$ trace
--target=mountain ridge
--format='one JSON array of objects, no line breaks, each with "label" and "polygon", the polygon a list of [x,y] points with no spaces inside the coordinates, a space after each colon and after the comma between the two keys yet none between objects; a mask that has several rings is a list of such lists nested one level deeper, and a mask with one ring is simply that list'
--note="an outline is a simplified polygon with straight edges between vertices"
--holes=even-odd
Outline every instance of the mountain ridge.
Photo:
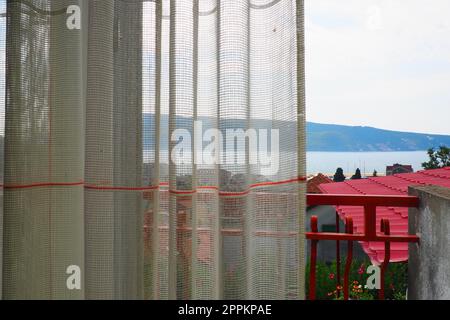
[{"label": "mountain ridge", "polygon": [[[398,131],[382,129],[366,126],[353,126],[333,124],[324,124],[313,122],[307,122],[307,151],[335,152],[406,151],[422,151],[431,148],[437,148],[442,145],[450,146],[450,135],[428,134]],[[294,122],[282,121],[274,121],[266,119],[252,119],[251,126],[255,129],[269,129],[274,127],[280,129],[280,137],[287,137],[296,135],[296,126]],[[143,116],[144,149],[149,150],[154,143],[154,135],[150,128],[154,126],[154,115],[146,113]],[[161,149],[167,149],[168,133],[168,115],[161,115],[162,129],[161,136],[162,142]],[[221,123],[228,128],[245,128],[247,124],[246,120],[238,119],[226,119]],[[193,122],[186,117],[176,116],[177,128],[186,128]],[[295,139],[284,141],[281,151],[288,151],[296,149],[296,144]],[[207,117],[198,119],[203,121],[206,127],[212,123],[212,119]],[[0,136],[0,148],[3,152],[3,136]]]},{"label": "mountain ridge", "polygon": [[351,126],[331,124],[323,124],[312,122],[307,122],[307,137],[308,151],[357,151],[365,152],[372,151],[420,151],[438,147],[442,145],[450,146],[450,135],[427,134],[389,130],[365,126]]},{"label": "mountain ridge", "polygon": [[[450,146],[450,135],[441,135],[406,132],[381,129],[364,126],[353,126],[333,124],[324,124],[313,122],[307,122],[307,151],[351,152],[390,151],[422,151],[431,148],[436,148],[442,145]],[[274,121],[266,119],[252,119],[250,125],[253,129],[262,129],[279,128],[280,132],[280,137],[288,137],[296,135],[296,126],[294,122],[276,120]],[[150,129],[154,124],[155,119],[154,115],[146,113],[143,118],[144,124],[144,144],[148,146],[154,145],[152,142],[153,136]],[[247,121],[240,119],[222,119],[220,125],[227,128],[244,128],[248,125]],[[168,129],[168,115],[161,115],[161,121],[162,125],[161,138],[163,142],[161,148],[167,150]],[[184,128],[189,130],[189,127],[192,123],[192,119],[178,115],[175,120],[177,128]],[[289,152],[297,147],[295,139],[289,140],[284,140],[281,151]],[[198,118],[204,123],[205,127],[211,127],[216,122],[213,118],[207,117]]]}]

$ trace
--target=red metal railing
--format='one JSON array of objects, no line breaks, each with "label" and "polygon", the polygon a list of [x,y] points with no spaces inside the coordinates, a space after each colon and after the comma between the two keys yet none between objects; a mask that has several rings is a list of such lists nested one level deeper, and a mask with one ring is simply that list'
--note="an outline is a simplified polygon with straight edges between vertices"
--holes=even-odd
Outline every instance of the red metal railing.
[{"label": "red metal railing", "polygon": [[339,233],[339,218],[336,213],[336,233],[318,233],[318,219],[315,215],[311,217],[311,232],[306,232],[306,237],[311,243],[309,299],[315,300],[316,296],[316,273],[317,251],[318,242],[329,240],[336,241],[337,273],[337,284],[339,289],[341,280],[340,269],[340,241],[347,241],[348,244],[346,262],[344,272],[344,280],[343,291],[345,300],[349,300],[349,279],[350,269],[353,257],[353,241],[369,241],[384,242],[385,246],[385,254],[383,263],[381,265],[381,286],[379,292],[379,298],[384,300],[385,274],[390,258],[390,242],[411,242],[415,243],[419,242],[419,238],[415,235],[390,235],[390,223],[388,219],[381,219],[380,232],[376,231],[376,207],[419,207],[419,200],[417,197],[407,196],[341,195],[325,194],[307,194],[307,206],[325,205],[342,206],[360,206],[364,207],[364,234],[353,234],[353,219],[349,216],[345,218],[345,233]]}]

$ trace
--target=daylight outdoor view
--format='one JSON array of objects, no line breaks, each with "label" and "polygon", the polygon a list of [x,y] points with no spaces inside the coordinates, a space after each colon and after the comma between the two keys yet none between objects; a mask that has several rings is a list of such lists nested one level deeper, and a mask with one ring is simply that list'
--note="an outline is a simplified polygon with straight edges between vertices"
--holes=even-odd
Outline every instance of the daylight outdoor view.
[{"label": "daylight outdoor view", "polygon": [[[450,37],[450,1],[436,0],[428,4],[417,0],[57,0],[0,0],[0,297],[5,300],[381,300],[450,300],[450,217]],[[230,315],[271,315],[269,303],[253,308],[229,306]],[[214,308],[185,304],[175,312],[180,315],[213,316]]]}]

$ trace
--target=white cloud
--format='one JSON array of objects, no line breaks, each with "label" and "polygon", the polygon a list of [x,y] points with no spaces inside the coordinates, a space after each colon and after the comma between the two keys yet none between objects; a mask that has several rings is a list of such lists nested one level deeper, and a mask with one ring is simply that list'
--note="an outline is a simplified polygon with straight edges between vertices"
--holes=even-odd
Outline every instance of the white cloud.
[{"label": "white cloud", "polygon": [[445,119],[450,119],[450,1],[444,0],[424,1],[420,0],[306,0],[306,9],[308,120],[312,121],[358,125],[367,125],[396,130],[450,134],[450,127]]}]

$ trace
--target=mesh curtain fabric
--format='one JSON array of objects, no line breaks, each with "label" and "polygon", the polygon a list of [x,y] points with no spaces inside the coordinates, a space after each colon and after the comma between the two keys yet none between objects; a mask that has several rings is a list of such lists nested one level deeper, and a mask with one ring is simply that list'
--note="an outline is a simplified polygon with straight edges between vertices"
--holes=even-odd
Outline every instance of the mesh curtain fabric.
[{"label": "mesh curtain fabric", "polygon": [[[4,144],[2,296],[6,299],[304,299],[304,258],[305,162],[303,1],[287,0],[107,0],[9,0],[1,21],[2,90],[6,91],[1,139]],[[202,140],[210,129],[218,129],[224,135],[229,130],[256,131],[260,148],[265,132],[269,138],[269,155],[275,131],[279,132],[279,159],[276,172],[268,172],[261,161],[251,162],[250,142],[233,154],[234,161],[200,162],[197,150],[213,145],[216,159],[222,159],[231,146],[223,147],[218,135]],[[183,162],[172,154],[183,139],[173,139],[175,131],[192,133],[191,149],[183,151]],[[70,290],[66,284],[68,266],[80,266],[82,283],[81,289]],[[76,5],[80,10],[80,28],[68,28],[68,7]]]}]

